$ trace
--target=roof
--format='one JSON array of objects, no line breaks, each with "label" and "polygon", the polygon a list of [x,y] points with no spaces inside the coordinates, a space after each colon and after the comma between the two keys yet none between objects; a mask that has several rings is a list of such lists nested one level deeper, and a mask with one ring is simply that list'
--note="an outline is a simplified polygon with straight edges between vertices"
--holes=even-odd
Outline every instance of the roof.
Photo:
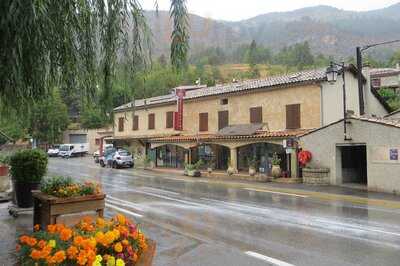
[{"label": "roof", "polygon": [[[400,118],[399,120],[393,119],[388,119],[379,117],[363,116],[352,116],[347,118],[347,120],[355,120],[359,121],[372,123],[387,126],[395,127],[400,129]],[[298,137],[302,137],[324,129],[336,124],[343,122],[344,118],[339,120],[331,123],[316,129],[312,130],[310,130],[298,136]]]},{"label": "roof", "polygon": [[296,137],[304,134],[311,129],[299,129],[297,130],[270,131],[258,131],[252,135],[229,135],[209,134],[187,135],[181,135],[173,136],[158,138],[151,138],[150,142],[160,143],[173,142],[173,143],[180,142],[204,142],[216,140],[235,140],[258,139],[282,139],[292,137]]},{"label": "roof", "polygon": [[[192,86],[182,86],[176,88],[190,88],[190,90],[186,91],[186,95],[183,99],[192,99],[209,96],[212,96],[230,93],[241,92],[255,89],[268,88],[286,85],[292,85],[300,83],[313,82],[318,82],[326,80],[326,69],[309,70],[280,76],[273,76],[261,79],[248,80],[240,82],[214,86],[210,87],[199,86],[195,88]],[[175,93],[171,93],[171,94],[137,100],[126,104],[115,108],[114,111],[120,111],[134,107],[138,108],[146,106],[173,103],[177,100]]]},{"label": "roof", "polygon": [[400,69],[396,68],[374,68],[370,70],[370,76],[373,77],[380,77],[395,76],[400,74]]},{"label": "roof", "polygon": [[248,124],[234,125],[228,126],[218,131],[218,135],[228,136],[237,135],[252,135],[256,133],[257,131],[262,129],[264,125],[260,123],[256,124]]}]

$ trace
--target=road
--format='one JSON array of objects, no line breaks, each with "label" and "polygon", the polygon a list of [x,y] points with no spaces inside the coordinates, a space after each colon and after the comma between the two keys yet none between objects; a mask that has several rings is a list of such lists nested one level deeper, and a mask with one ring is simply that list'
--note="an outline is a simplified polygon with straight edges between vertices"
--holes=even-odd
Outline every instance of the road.
[{"label": "road", "polygon": [[49,168],[49,175],[59,175],[70,176],[80,180],[93,180],[101,183],[107,195],[106,214],[110,216],[118,212],[126,214],[137,222],[148,236],[157,241],[157,255],[153,264],[161,266],[178,265],[273,265],[279,266],[304,265],[342,265],[400,265],[400,210],[373,206],[357,205],[347,202],[319,200],[308,196],[257,189],[253,186],[236,188],[228,182],[209,182],[201,179],[194,179],[142,170],[101,168],[89,158],[79,158],[63,159],[50,159]]}]

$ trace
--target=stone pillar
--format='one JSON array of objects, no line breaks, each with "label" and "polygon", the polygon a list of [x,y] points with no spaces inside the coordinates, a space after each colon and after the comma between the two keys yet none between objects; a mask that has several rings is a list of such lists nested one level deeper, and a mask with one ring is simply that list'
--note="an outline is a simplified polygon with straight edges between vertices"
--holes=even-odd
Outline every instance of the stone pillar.
[{"label": "stone pillar", "polygon": [[292,149],[291,154],[290,152],[291,160],[291,178],[298,178],[299,176],[299,171],[298,167],[299,163],[298,162],[297,153],[296,149]]},{"label": "stone pillar", "polygon": [[238,164],[237,155],[237,148],[230,148],[230,162],[232,169],[233,167],[234,173],[238,173],[238,169],[237,168]]},{"label": "stone pillar", "polygon": [[190,147],[188,150],[188,164],[191,164],[192,162],[192,150]]}]

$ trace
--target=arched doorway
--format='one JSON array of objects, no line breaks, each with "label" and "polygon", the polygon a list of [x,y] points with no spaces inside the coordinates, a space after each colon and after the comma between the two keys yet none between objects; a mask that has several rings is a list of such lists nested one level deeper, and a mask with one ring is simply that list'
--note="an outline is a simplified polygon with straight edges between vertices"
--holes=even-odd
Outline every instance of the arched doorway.
[{"label": "arched doorway", "polygon": [[275,144],[271,143],[255,143],[244,146],[238,147],[237,151],[238,153],[238,171],[248,171],[249,167],[249,161],[252,157],[256,159],[256,170],[264,174],[270,175],[271,170],[272,166],[271,161],[274,153],[276,153],[281,160],[281,164],[280,165],[282,170],[288,172],[287,165],[287,156],[285,150],[282,145]]},{"label": "arched doorway", "polygon": [[221,145],[215,144],[201,144],[201,145],[191,148],[191,155],[192,163],[196,163],[197,161],[202,160],[204,164],[203,164],[202,168],[206,168],[210,166],[217,170],[226,170],[228,167],[228,160],[230,152],[229,148]]},{"label": "arched doorway", "polygon": [[184,168],[186,150],[180,146],[167,144],[156,148],[155,149],[156,161],[155,159],[156,167],[175,168]]}]

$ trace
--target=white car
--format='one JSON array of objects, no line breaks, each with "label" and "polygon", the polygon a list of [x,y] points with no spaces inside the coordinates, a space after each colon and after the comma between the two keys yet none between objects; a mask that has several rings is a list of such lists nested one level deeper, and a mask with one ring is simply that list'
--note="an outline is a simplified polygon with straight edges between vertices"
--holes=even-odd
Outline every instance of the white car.
[{"label": "white car", "polygon": [[59,146],[57,145],[53,146],[52,148],[48,149],[47,153],[49,157],[58,157],[60,150],[59,151]]},{"label": "white car", "polygon": [[130,152],[127,151],[122,149],[119,149],[115,151],[110,151],[103,156],[99,158],[99,162],[102,167],[105,167],[107,164],[107,160],[110,167],[114,168],[118,168],[127,167],[132,168],[134,167],[134,163],[133,158]]}]

